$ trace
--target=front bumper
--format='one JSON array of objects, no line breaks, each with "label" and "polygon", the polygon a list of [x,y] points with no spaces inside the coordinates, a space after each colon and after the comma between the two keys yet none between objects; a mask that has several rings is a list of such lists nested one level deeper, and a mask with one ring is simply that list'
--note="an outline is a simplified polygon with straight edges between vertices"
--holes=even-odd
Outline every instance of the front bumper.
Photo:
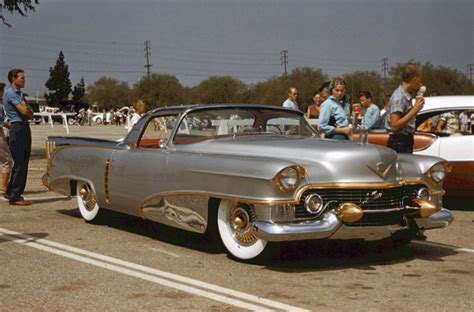
[{"label": "front bumper", "polygon": [[[397,232],[410,229],[408,225],[363,226],[357,227],[352,227],[341,222],[334,211],[329,211],[322,215],[321,219],[297,223],[290,223],[286,224],[278,223],[272,223],[261,221],[253,221],[253,227],[255,236],[266,241],[286,241],[303,240],[326,239],[353,239],[376,240],[387,238],[393,235]],[[445,227],[451,223],[454,219],[449,210],[443,208],[426,218],[413,218],[419,229],[425,230]]]}]

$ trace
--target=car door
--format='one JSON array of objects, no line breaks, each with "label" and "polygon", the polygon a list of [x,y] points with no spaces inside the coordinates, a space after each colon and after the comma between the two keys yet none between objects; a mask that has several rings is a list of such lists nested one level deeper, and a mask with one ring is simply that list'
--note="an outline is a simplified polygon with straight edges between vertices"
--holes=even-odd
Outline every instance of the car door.
[{"label": "car door", "polygon": [[123,149],[117,149],[113,154],[110,161],[109,176],[108,180],[109,190],[109,205],[115,210],[119,210],[129,214],[138,215],[141,204],[144,199],[162,191],[165,178],[163,174],[169,153],[167,149],[163,147],[163,143],[167,141],[171,134],[178,115],[153,116],[144,127],[142,132],[135,146]]}]

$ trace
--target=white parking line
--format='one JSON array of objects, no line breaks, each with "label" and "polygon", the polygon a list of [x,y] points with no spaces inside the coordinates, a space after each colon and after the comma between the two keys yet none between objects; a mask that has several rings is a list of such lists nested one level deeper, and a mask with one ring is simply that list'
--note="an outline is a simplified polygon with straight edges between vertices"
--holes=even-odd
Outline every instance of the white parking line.
[{"label": "white parking line", "polygon": [[151,248],[151,250],[156,251],[160,253],[161,253],[177,258],[181,257],[180,256],[174,253],[166,251],[156,248]]},{"label": "white parking line", "polygon": [[136,264],[111,257],[84,250],[43,239],[38,239],[34,237],[5,229],[0,228],[0,233],[3,233],[2,237],[13,242],[21,244],[89,264],[139,278],[165,286],[224,303],[238,307],[256,311],[272,311],[266,307],[282,310],[291,311],[309,311],[300,308],[268,299],[226,288],[174,274],[162,271]]}]

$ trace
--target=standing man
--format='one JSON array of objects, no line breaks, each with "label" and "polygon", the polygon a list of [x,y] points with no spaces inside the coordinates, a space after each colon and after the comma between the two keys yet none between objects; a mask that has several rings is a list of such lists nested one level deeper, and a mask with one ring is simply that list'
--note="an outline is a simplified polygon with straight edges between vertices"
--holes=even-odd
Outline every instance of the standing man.
[{"label": "standing man", "polygon": [[409,64],[403,68],[401,77],[402,81],[400,86],[394,91],[389,101],[387,111],[388,116],[385,121],[385,127],[390,133],[387,144],[387,146],[399,153],[412,153],[414,140],[413,135],[415,130],[416,116],[419,111],[424,107],[424,96],[416,96],[414,105],[412,107],[412,94],[420,88],[422,84],[422,78],[421,69],[415,65]]},{"label": "standing man", "polygon": [[378,106],[372,102],[372,94],[368,91],[360,91],[358,95],[360,102],[363,107],[363,116],[361,126],[367,129],[375,129],[380,127],[380,110]]},{"label": "standing man", "polygon": [[288,99],[283,102],[282,107],[289,108],[297,111],[301,111],[300,110],[296,101],[298,96],[298,92],[296,88],[292,87],[288,89]]},{"label": "standing man", "polygon": [[28,170],[28,166],[31,150],[31,134],[28,119],[33,117],[33,111],[26,103],[21,90],[25,85],[25,78],[23,69],[11,69],[8,74],[8,79],[11,85],[6,91],[3,99],[5,112],[10,122],[9,143],[11,153],[14,163],[11,174],[10,181],[5,196],[9,201],[10,205],[19,205],[24,206],[33,204],[32,202],[24,199],[22,195],[26,186]]}]

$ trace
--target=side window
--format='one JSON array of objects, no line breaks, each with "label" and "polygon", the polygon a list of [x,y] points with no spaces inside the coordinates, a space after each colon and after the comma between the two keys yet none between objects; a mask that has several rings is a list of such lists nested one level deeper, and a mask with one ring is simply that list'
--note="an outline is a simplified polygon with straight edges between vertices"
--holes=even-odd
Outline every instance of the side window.
[{"label": "side window", "polygon": [[160,148],[160,143],[166,142],[169,138],[176,123],[178,116],[176,115],[171,115],[167,116],[158,116],[151,119],[146,126],[138,143],[138,146],[144,148]]}]

